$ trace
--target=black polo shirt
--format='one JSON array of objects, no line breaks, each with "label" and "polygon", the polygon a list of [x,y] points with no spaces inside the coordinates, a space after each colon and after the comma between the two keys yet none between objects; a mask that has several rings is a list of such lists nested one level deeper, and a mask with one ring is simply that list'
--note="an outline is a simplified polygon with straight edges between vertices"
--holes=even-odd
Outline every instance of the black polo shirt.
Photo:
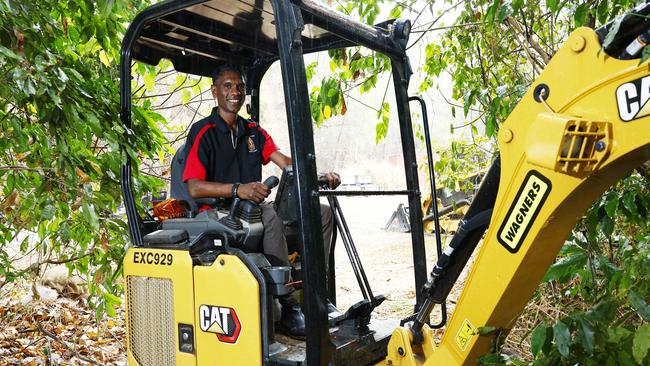
[{"label": "black polo shirt", "polygon": [[235,137],[225,122],[214,107],[210,116],[195,123],[191,128],[187,138],[186,147],[189,151],[183,175],[183,181],[194,179],[224,183],[245,183],[261,181],[262,164],[266,165],[270,160],[270,155],[278,149],[270,135],[256,123],[237,116],[238,129]]}]

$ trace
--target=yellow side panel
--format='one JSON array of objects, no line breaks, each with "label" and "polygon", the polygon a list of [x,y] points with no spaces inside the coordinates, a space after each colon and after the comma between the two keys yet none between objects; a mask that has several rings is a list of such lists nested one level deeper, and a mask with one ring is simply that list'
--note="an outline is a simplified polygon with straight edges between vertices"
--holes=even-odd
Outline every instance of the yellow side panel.
[{"label": "yellow side panel", "polygon": [[[192,325],[196,333],[194,316],[192,260],[187,251],[181,250],[130,248],[127,253],[124,260],[125,292],[126,296],[127,352],[129,365],[136,365],[147,366],[152,365],[159,366],[164,363],[170,363],[180,366],[196,366],[196,358],[194,353],[179,352],[178,327],[179,323]],[[145,307],[165,300],[173,311],[173,316],[169,315],[169,321],[161,322],[160,319],[165,318],[164,314],[147,314],[139,315]],[[152,290],[156,283],[169,284],[168,288],[171,298],[159,298]],[[173,335],[169,342],[160,345],[160,335],[163,331]],[[138,329],[129,328],[129,316],[134,317],[138,316],[142,319],[133,324],[139,324]],[[151,282],[154,286],[147,286]],[[161,362],[162,358],[168,362]]]},{"label": "yellow side panel", "polygon": [[236,365],[262,365],[262,341],[260,311],[259,284],[256,279],[243,262],[237,256],[221,254],[211,266],[195,266],[194,271],[194,291],[196,295],[195,304],[197,357],[198,365],[223,366]]}]

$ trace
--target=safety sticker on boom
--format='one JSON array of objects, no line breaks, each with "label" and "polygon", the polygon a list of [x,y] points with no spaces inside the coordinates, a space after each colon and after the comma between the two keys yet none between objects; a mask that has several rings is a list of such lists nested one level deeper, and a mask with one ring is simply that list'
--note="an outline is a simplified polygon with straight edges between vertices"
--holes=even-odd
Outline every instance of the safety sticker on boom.
[{"label": "safety sticker on boom", "polygon": [[627,122],[650,115],[650,103],[647,102],[650,100],[650,76],[646,76],[621,85],[616,89],[616,96],[620,120]]},{"label": "safety sticker on boom", "polygon": [[199,324],[202,331],[211,333],[215,333],[219,341],[227,343],[235,343],[240,335],[241,329],[241,324],[234,309],[233,308],[207,305],[201,305],[199,308]]},{"label": "safety sticker on boom", "polygon": [[518,251],[548,195],[551,189],[551,184],[549,180],[536,171],[530,171],[526,177],[510,209],[498,232],[498,240],[506,249],[512,253],[516,253]]},{"label": "safety sticker on boom", "polygon": [[460,349],[463,351],[465,350],[469,342],[472,338],[477,332],[475,327],[470,323],[468,319],[465,319],[455,338],[455,340]]}]

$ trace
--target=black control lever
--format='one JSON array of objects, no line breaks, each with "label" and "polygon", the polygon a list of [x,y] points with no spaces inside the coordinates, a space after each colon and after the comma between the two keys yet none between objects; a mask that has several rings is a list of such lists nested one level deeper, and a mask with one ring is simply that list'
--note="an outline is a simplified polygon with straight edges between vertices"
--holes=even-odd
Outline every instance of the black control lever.
[{"label": "black control lever", "polygon": [[[236,230],[240,230],[243,228],[240,220],[235,217],[237,209],[241,201],[240,197],[235,197],[232,204],[229,212],[227,216],[218,221],[223,224],[229,228]],[[262,183],[271,189],[279,184],[279,179],[275,176],[270,176]]]},{"label": "black control lever", "polygon": [[279,183],[279,179],[275,176],[271,176],[267,178],[263,183],[265,185],[270,189],[272,189],[276,187]]},{"label": "black control lever", "polygon": [[243,228],[240,220],[235,218],[236,209],[240,202],[240,199],[237,197],[235,197],[232,204],[228,215],[218,221],[222,223],[226,226],[234,230],[240,230]]}]

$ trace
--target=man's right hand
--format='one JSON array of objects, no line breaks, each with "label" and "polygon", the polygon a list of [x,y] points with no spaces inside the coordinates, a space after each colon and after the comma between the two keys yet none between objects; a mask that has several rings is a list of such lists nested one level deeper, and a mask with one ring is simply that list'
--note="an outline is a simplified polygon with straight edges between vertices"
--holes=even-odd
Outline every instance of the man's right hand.
[{"label": "man's right hand", "polygon": [[242,184],[238,187],[237,195],[240,199],[251,200],[257,203],[261,202],[270,195],[271,191],[267,186],[259,182],[254,182],[250,183]]}]

